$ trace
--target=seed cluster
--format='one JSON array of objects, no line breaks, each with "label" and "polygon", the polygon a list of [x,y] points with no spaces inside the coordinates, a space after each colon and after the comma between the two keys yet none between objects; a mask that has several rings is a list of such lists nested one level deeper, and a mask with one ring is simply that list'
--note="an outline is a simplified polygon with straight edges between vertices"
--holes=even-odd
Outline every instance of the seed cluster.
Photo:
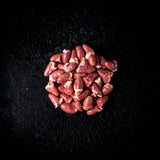
[{"label": "seed cluster", "polygon": [[49,81],[45,88],[49,92],[48,96],[56,108],[60,106],[61,109],[66,112],[72,114],[76,113],[78,111],[82,112],[83,110],[87,110],[87,115],[92,115],[102,111],[103,110],[102,106],[108,101],[108,94],[113,90],[113,86],[110,82],[113,76],[113,72],[117,71],[117,62],[114,60],[108,61],[102,56],[96,54],[92,48],[85,44],[81,46],[77,46],[72,52],[68,49],[63,49],[63,53],[59,53],[52,56],[49,63],[46,68],[44,72],[44,76],[49,76]]}]

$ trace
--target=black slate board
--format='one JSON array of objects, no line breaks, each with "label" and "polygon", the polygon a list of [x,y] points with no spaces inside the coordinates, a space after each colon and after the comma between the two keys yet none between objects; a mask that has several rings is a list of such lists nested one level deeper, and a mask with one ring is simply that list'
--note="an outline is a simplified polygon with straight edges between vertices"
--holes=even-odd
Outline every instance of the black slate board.
[{"label": "black slate board", "polygon": [[[156,96],[158,92],[148,95],[146,91],[148,91],[146,87],[148,75],[152,75],[149,69],[146,76],[145,66],[147,63],[144,59],[145,54],[140,45],[139,39],[144,35],[143,24],[141,21],[141,15],[129,14],[121,14],[112,12],[106,16],[107,4],[96,1],[91,4],[84,1],[71,3],[67,5],[61,5],[45,8],[25,8],[12,9],[4,15],[2,12],[1,39],[3,42],[1,48],[1,55],[0,106],[0,127],[1,145],[3,148],[1,151],[7,160],[10,156],[20,159],[24,158],[51,159],[55,158],[62,159],[75,159],[78,157],[84,157],[89,154],[94,156],[95,158],[102,159],[109,156],[119,156],[129,154],[133,156],[140,153],[142,154],[147,151],[146,142],[146,138],[148,139],[150,132],[148,132],[149,122],[151,118],[150,110],[146,105],[152,103],[146,100],[151,99]],[[86,43],[95,49],[96,53],[105,56],[108,60],[116,59],[118,62],[118,70],[114,75],[112,82],[114,86],[114,90],[109,96],[109,101],[104,107],[104,111],[94,116],[87,116],[85,112],[72,115],[67,114],[59,109],[55,109],[49,99],[47,93],[44,88],[49,79],[43,76],[43,72],[51,56],[56,53],[60,52],[65,48],[72,49],[81,44]],[[150,92],[154,92],[154,86],[158,86],[158,81],[154,81],[154,83],[150,83]]]}]

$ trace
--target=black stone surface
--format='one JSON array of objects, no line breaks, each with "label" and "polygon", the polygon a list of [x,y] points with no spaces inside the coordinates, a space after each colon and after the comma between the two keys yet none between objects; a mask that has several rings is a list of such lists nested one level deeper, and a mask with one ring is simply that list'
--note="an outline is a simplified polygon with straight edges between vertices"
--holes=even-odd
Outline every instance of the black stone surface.
[{"label": "black stone surface", "polygon": [[[88,2],[82,1],[61,5],[57,4],[46,8],[30,7],[25,7],[9,8],[1,13],[1,36],[0,73],[1,77],[0,82],[0,145],[2,146],[1,153],[8,160],[10,156],[19,159],[27,159],[31,158],[40,159],[73,159],[86,157],[86,155],[91,155],[98,159],[117,156],[125,156],[129,155],[132,157],[139,155],[148,155],[151,131],[151,115],[153,108],[147,107],[148,105],[153,106],[150,100],[159,95],[159,91],[155,90],[155,86],[159,86],[158,81],[153,81],[151,75],[157,71],[145,70],[148,63],[148,57],[143,50],[142,37],[145,35],[144,24],[141,20],[142,14],[135,14],[131,12],[122,14],[120,11],[107,13],[108,6],[103,2],[96,1],[91,4]],[[114,90],[109,96],[109,100],[104,107],[104,111],[93,116],[87,116],[85,112],[72,115],[63,112],[59,109],[55,109],[49,99],[47,93],[44,88],[48,81],[43,75],[44,70],[52,55],[62,51],[65,48],[74,49],[77,45],[81,45],[85,43],[94,48],[96,53],[104,56],[109,60],[114,59],[118,61],[118,70],[115,74],[111,82],[114,86]],[[148,83],[150,77],[149,87],[147,87]]]}]

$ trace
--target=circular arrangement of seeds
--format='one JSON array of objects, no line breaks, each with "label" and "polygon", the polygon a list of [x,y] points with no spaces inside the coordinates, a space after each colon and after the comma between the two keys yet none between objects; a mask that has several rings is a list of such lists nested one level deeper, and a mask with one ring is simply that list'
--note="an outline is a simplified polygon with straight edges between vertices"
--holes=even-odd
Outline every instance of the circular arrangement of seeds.
[{"label": "circular arrangement of seeds", "polygon": [[85,44],[81,46],[77,46],[72,52],[68,49],[63,49],[63,53],[59,53],[52,56],[49,63],[46,68],[44,72],[44,76],[49,76],[49,81],[45,88],[49,92],[48,96],[55,107],[55,108],[60,107],[64,111],[70,114],[74,114],[78,111],[82,112],[83,110],[87,111],[87,115],[92,115],[102,111],[103,110],[103,106],[108,100],[108,94],[113,90],[113,86],[110,82],[113,76],[113,72],[117,71],[117,62],[114,60],[108,61],[102,56],[96,54],[92,48]]}]

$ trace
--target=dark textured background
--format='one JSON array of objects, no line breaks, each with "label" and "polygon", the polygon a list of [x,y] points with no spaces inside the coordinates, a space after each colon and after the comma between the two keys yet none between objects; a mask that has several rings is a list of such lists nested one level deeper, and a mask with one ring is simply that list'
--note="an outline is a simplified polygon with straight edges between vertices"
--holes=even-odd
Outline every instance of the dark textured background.
[{"label": "dark textured background", "polygon": [[[129,155],[132,157],[139,155],[143,156],[149,154],[150,148],[152,128],[151,119],[151,114],[153,109],[151,100],[159,94],[159,90],[155,90],[155,86],[159,86],[158,81],[154,81],[150,76],[156,72],[146,67],[150,58],[144,51],[144,36],[148,32],[145,30],[146,22],[145,13],[139,13],[137,8],[133,11],[129,6],[126,12],[122,13],[123,9],[108,11],[109,7],[106,3],[97,1],[91,3],[84,1],[65,4],[54,4],[48,8],[28,7],[25,4],[16,8],[11,5],[1,12],[1,52],[0,57],[1,61],[0,68],[0,145],[4,148],[0,150],[1,154],[7,159],[11,156],[19,159],[28,159],[32,157],[38,159],[51,159],[55,158],[64,159],[76,159],[76,157],[85,157],[85,155],[93,155],[95,158],[102,159],[109,156],[125,156]],[[67,114],[59,109],[55,109],[50,101],[44,88],[49,79],[43,76],[43,72],[51,56],[55,53],[61,52],[65,48],[72,49],[81,44],[86,43],[95,49],[96,53],[105,56],[108,60],[116,59],[118,62],[118,70],[114,75],[112,82],[114,86],[114,90],[109,96],[109,100],[102,112],[93,116],[87,116],[85,112],[72,115]]]}]

